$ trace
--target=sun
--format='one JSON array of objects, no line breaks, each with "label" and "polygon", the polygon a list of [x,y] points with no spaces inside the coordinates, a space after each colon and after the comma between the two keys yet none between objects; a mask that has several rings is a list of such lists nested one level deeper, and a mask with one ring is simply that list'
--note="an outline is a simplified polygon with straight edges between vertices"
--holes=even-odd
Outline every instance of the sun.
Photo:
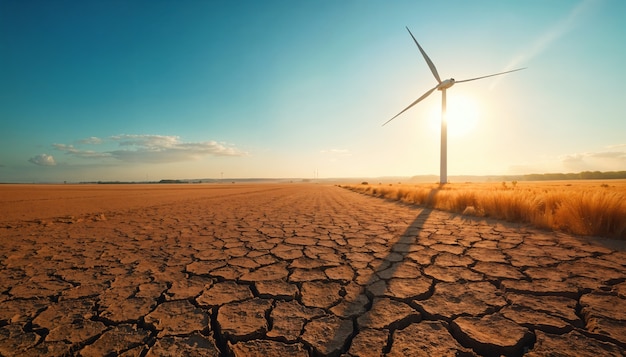
[{"label": "sun", "polygon": [[[470,97],[462,95],[451,95],[448,92],[447,99],[447,128],[449,137],[460,137],[465,136],[472,132],[478,121],[480,112],[476,101]],[[429,114],[431,126],[439,131],[441,124],[441,99],[438,105],[432,107],[430,115]]]}]

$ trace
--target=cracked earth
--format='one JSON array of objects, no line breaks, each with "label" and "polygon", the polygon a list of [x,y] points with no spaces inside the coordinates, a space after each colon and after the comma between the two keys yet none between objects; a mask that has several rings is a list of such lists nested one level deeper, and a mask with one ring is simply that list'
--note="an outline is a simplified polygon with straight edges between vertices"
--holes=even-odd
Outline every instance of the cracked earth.
[{"label": "cracked earth", "polygon": [[252,185],[234,190],[203,188],[158,199],[141,199],[129,194],[126,202],[115,208],[102,196],[73,210],[71,200],[52,215],[38,217],[37,205],[55,205],[54,201],[33,200],[20,204],[3,202],[3,212],[27,207],[23,214],[6,214],[0,223],[0,356],[173,356],[355,356],[554,355],[623,356],[626,345],[626,252],[598,239],[583,238],[500,222],[468,217],[373,198],[333,186],[294,184],[290,185]]}]

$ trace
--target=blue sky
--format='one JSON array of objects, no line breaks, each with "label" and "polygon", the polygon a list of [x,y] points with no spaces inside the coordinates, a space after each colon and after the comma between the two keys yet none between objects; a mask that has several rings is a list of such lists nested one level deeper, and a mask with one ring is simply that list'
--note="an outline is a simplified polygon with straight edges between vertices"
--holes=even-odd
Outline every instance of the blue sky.
[{"label": "blue sky", "polygon": [[440,96],[438,91],[384,127],[380,126],[437,83],[404,26],[408,26],[436,66],[442,78],[465,79],[521,67],[527,70],[493,78],[458,84],[448,91],[449,129],[448,174],[508,174],[626,170],[626,69],[626,2],[618,0],[580,1],[324,1],[0,1],[0,182],[43,182],[108,180],[157,180],[165,178],[278,177],[341,177],[439,174]]}]

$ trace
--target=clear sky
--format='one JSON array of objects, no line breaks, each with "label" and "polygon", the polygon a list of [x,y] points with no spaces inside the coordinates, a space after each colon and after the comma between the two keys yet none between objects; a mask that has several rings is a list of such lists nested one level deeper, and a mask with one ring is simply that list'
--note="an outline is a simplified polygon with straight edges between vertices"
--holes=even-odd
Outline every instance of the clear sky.
[{"label": "clear sky", "polygon": [[333,177],[438,175],[441,95],[438,91],[385,126],[380,126],[437,83],[404,26],[408,26],[436,66],[442,78],[465,79],[521,67],[528,69],[498,77],[458,84],[448,90],[449,129],[448,174],[510,174],[626,170],[626,2],[621,0],[577,1],[382,1],[364,0],[258,1],[0,1],[0,182],[27,182],[209,178],[290,178]]}]

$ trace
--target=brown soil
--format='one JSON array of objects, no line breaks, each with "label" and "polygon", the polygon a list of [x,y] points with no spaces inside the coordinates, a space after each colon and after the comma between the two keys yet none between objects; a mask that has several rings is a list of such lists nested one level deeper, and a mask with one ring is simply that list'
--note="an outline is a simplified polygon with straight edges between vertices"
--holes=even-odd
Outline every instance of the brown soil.
[{"label": "brown soil", "polygon": [[583,238],[495,221],[461,216],[377,199],[332,186],[308,184],[224,185],[189,184],[185,185],[0,185],[0,354],[33,356],[170,355],[246,356],[253,355],[337,356],[384,355],[621,355],[626,346],[626,252],[615,249],[609,240]]}]

